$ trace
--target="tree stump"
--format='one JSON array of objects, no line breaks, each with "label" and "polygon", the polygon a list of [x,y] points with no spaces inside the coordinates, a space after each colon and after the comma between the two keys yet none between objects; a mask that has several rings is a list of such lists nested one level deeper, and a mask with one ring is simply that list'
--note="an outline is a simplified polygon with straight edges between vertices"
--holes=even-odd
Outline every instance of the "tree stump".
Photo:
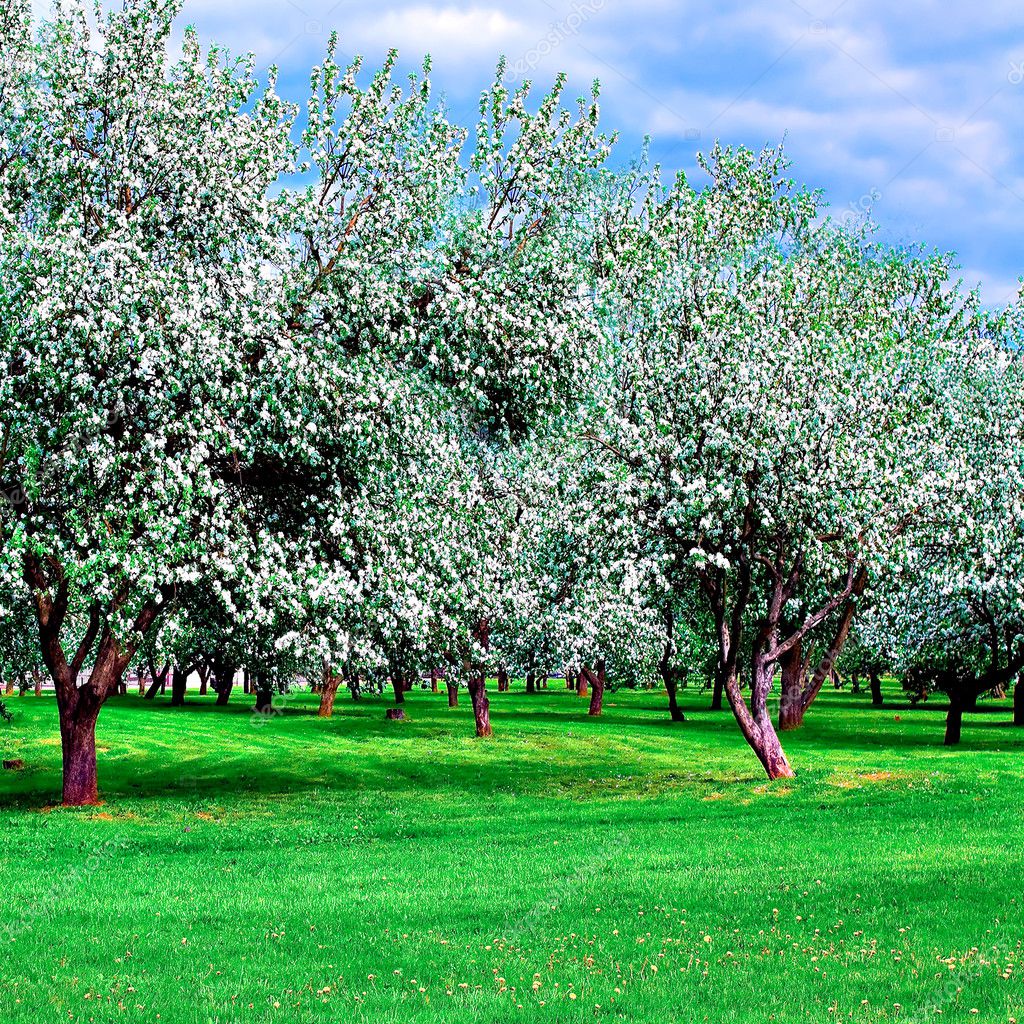
[{"label": "tree stump", "polygon": [[10,759],[8,760],[3,760],[2,764],[4,770],[20,770],[24,769],[25,765],[24,761],[21,759]]},{"label": "tree stump", "polygon": [[396,721],[400,721],[405,720],[405,712],[403,708],[387,708],[385,715],[386,719]]}]

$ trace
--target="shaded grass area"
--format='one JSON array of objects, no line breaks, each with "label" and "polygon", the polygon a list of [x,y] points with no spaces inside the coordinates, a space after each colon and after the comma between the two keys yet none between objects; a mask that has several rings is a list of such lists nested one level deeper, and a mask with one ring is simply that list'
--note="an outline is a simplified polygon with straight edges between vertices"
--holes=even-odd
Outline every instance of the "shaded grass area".
[{"label": "shaded grass area", "polygon": [[494,740],[475,741],[468,699],[449,711],[443,694],[409,693],[406,722],[385,722],[386,698],[339,699],[333,720],[317,719],[314,697],[295,697],[267,720],[255,718],[238,694],[227,709],[195,696],[183,710],[131,697],[113,699],[99,718],[101,809],[60,810],[56,710],[51,697],[12,699],[14,722],[0,726],[2,756],[24,758],[26,770],[0,774],[0,816],[4,853],[0,1021],[425,1021],[982,1021],[1023,1021],[1024,730],[1011,728],[1008,701],[968,717],[961,749],[942,748],[942,706],[870,708],[869,697],[828,692],[811,711],[805,729],[784,739],[799,778],[768,785],[726,713],[707,712],[707,695],[684,692],[685,723],[669,723],[663,693],[613,692],[601,719],[587,719],[585,699],[551,688],[538,695],[491,693]]}]

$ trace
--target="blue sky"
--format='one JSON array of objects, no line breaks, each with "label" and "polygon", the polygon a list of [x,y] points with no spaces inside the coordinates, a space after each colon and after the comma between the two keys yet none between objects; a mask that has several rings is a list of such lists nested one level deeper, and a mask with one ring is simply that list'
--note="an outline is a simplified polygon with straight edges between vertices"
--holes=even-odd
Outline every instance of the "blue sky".
[{"label": "blue sky", "polygon": [[956,251],[968,284],[982,283],[987,304],[1001,304],[1015,295],[1024,267],[1024,10],[1021,0],[980,0],[964,5],[910,0],[755,0],[745,3],[705,0],[575,0],[358,2],[347,0],[186,0],[185,15],[205,35],[281,68],[283,89],[299,98],[331,28],[339,30],[343,54],[363,53],[373,67],[391,45],[399,48],[406,66],[415,67],[425,51],[434,56],[434,80],[457,116],[473,121],[480,92],[487,85],[498,53],[542,85],[560,69],[569,72],[573,92],[584,92],[594,77],[602,79],[605,123],[622,131],[621,157],[635,155],[645,134],[653,135],[653,154],[667,169],[692,168],[694,153],[716,139],[755,146],[786,139],[796,179],[825,190],[837,215],[869,204],[888,239]]}]

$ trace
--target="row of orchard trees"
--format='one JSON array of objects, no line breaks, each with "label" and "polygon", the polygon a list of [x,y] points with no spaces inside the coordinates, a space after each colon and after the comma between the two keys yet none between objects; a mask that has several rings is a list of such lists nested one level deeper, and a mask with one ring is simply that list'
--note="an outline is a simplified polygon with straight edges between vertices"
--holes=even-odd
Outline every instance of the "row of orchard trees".
[{"label": "row of orchard trees", "polygon": [[170,52],[177,0],[135,0],[97,22],[74,0],[34,25],[27,2],[5,0],[0,27],[0,506],[0,647],[8,664],[46,666],[59,703],[66,804],[97,800],[95,725],[102,705],[138,661],[205,659],[223,692],[243,664],[261,684],[299,671],[333,691],[369,672],[399,680],[434,667],[468,686],[479,736],[491,733],[484,677],[498,665],[529,678],[568,666],[598,683],[659,673],[671,695],[687,666],[709,662],[745,738],[771,777],[792,774],[767,705],[780,674],[783,728],[798,726],[855,627],[860,647],[952,694],[951,711],[1014,677],[1024,662],[1021,580],[1020,311],[990,312],[953,282],[948,258],[879,246],[868,231],[829,222],[820,197],[789,182],[782,154],[717,148],[701,164],[706,183],[666,182],[644,162],[623,175],[606,166],[614,139],[600,133],[597,93],[566,106],[562,78],[538,101],[528,85],[509,91],[500,65],[473,132],[453,124],[431,96],[428,64],[404,85],[393,81],[394,55],[374,74],[336,64],[333,45],[312,75],[304,111],[255,79],[252,62],[202,47],[192,31]]}]

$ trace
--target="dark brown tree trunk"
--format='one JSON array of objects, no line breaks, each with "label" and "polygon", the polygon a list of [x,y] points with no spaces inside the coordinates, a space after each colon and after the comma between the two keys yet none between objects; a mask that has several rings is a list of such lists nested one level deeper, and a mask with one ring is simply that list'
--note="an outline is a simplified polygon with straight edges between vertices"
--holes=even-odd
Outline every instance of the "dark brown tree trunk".
[{"label": "dark brown tree trunk", "polygon": [[533,694],[536,692],[535,679],[535,674],[531,671],[527,671],[525,678],[525,692],[528,694]]},{"label": "dark brown tree trunk", "polygon": [[167,676],[170,671],[170,664],[165,664],[160,670],[156,670],[151,664],[150,671],[152,682],[143,697],[148,700],[152,699],[165,688],[166,680]]},{"label": "dark brown tree trunk", "polygon": [[448,703],[448,708],[454,708],[458,706],[458,684],[457,680],[452,680],[446,676],[445,682],[446,686]]},{"label": "dark brown tree trunk", "polygon": [[189,673],[189,669],[175,665],[172,674],[172,691],[171,706],[183,706],[185,702],[187,680]]},{"label": "dark brown tree trunk", "polygon": [[272,709],[273,690],[270,685],[266,683],[262,677],[258,676],[254,682],[253,687],[255,693],[254,712],[261,714],[269,714]]},{"label": "dark brown tree trunk", "polygon": [[99,802],[95,731],[100,705],[82,701],[74,711],[61,710],[60,721],[63,772],[62,801],[65,806],[95,805]]},{"label": "dark brown tree trunk", "polygon": [[853,672],[851,679],[851,693],[858,694],[861,692],[861,678],[859,672]]},{"label": "dark brown tree trunk", "polygon": [[504,666],[499,666],[497,673],[497,686],[499,692],[508,692],[509,688],[509,684],[508,673]]},{"label": "dark brown tree trunk", "polygon": [[404,694],[406,689],[402,675],[394,671],[391,676],[391,680],[395,702],[398,704],[404,703]]},{"label": "dark brown tree trunk", "polygon": [[217,678],[217,693],[216,706],[226,706],[229,702],[234,683],[235,670],[234,667],[229,666],[225,671],[223,675]]},{"label": "dark brown tree trunk", "polygon": [[596,674],[585,668],[584,671],[589,674],[591,689],[591,698],[588,712],[588,716],[601,716],[603,708],[603,698],[605,687],[605,663],[602,658],[597,664]]},{"label": "dark brown tree trunk", "polygon": [[38,670],[33,672],[35,687],[35,697],[41,697],[42,695],[43,680],[42,675]]},{"label": "dark brown tree trunk", "polygon": [[1024,678],[1018,678],[1014,688],[1013,697],[1013,726],[1024,727]]},{"label": "dark brown tree trunk", "polygon": [[208,692],[208,685],[211,673],[209,666],[204,665],[199,670],[200,681],[199,696],[205,696]]},{"label": "dark brown tree trunk", "polygon": [[489,717],[489,702],[486,692],[486,685],[483,671],[478,674],[472,674],[467,682],[474,713],[476,732],[476,736],[482,738],[491,737],[493,734]]},{"label": "dark brown tree trunk", "polygon": [[332,673],[326,673],[320,685],[320,701],[318,715],[323,718],[332,717],[336,696],[342,680],[340,675]]},{"label": "dark brown tree trunk", "polygon": [[959,745],[961,738],[964,703],[959,693],[953,691],[950,695],[949,709],[947,713],[946,728],[944,740],[944,745],[948,746]]},{"label": "dark brown tree trunk", "polygon": [[666,631],[662,654],[659,664],[659,673],[667,693],[671,721],[676,722],[685,721],[685,717],[677,702],[677,683],[675,677],[675,672],[671,664],[671,656],[673,648],[674,620],[671,608],[666,608],[664,614],[665,627]]},{"label": "dark brown tree trunk", "polygon": [[576,684],[573,675],[567,667],[564,671],[565,682],[567,690],[573,690]]},{"label": "dark brown tree trunk", "polygon": [[243,693],[247,695],[251,694],[252,681],[249,669],[243,669]]},{"label": "dark brown tree trunk", "polygon": [[881,689],[879,673],[871,670],[868,674],[873,707],[874,706],[883,706],[884,701]]},{"label": "dark brown tree trunk", "polygon": [[802,645],[798,642],[781,658],[781,690],[779,710],[779,731],[790,731],[798,728],[803,724],[805,708],[803,700],[804,665],[802,651]]},{"label": "dark brown tree trunk", "polygon": [[438,691],[438,671],[436,668],[432,668],[430,672],[430,676],[431,692],[436,694]]},{"label": "dark brown tree trunk", "polygon": [[716,666],[713,687],[713,692],[710,710],[717,711],[723,710],[724,682],[723,668],[719,662]]}]

